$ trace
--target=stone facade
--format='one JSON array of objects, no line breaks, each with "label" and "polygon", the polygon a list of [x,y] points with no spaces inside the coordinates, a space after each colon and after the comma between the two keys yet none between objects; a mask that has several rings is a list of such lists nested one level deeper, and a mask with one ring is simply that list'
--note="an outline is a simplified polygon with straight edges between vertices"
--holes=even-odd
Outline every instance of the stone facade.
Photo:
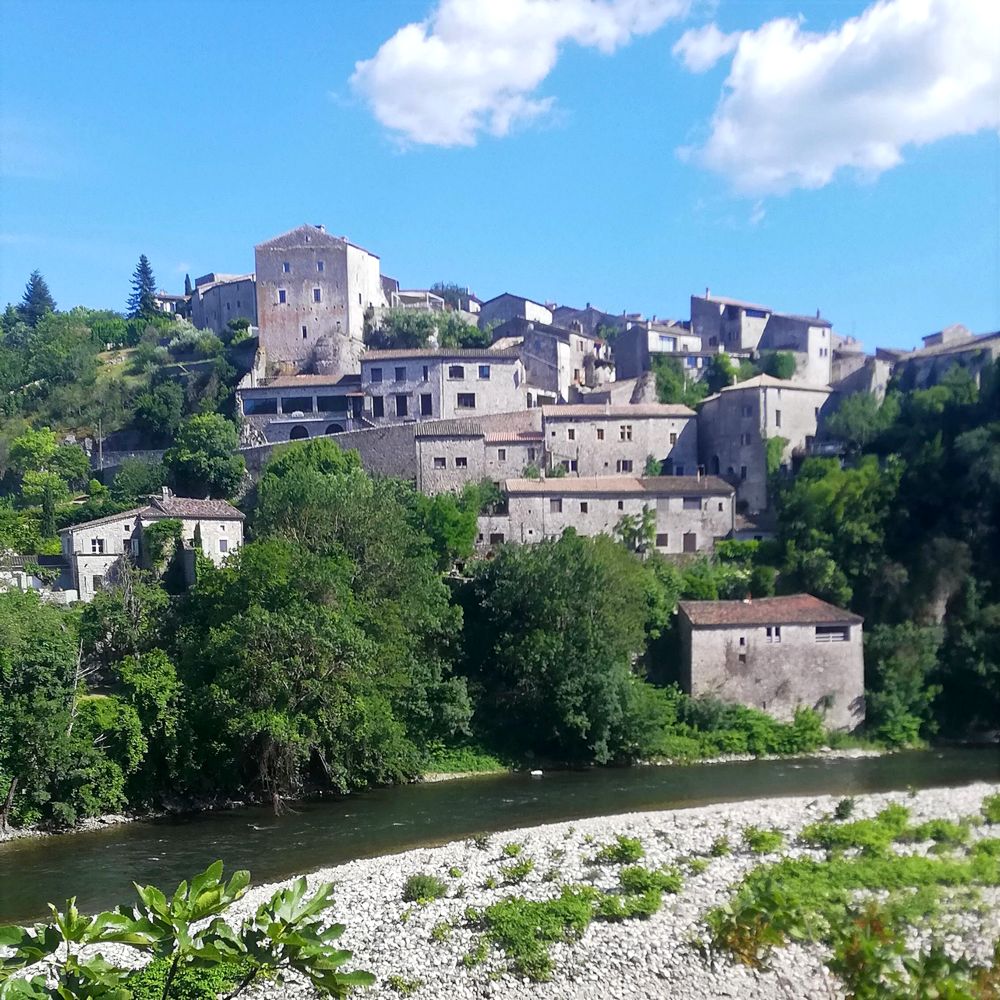
[{"label": "stone facade", "polygon": [[682,601],[678,607],[682,650],[681,685],[693,697],[708,696],[762,710],[780,720],[789,722],[799,706],[821,711],[829,728],[852,731],[865,719],[862,618],[805,594],[791,596],[740,601]]},{"label": "stone facade", "polygon": [[698,421],[694,411],[680,404],[600,405],[596,403],[542,407],[547,469],[562,465],[569,474],[583,476],[642,475],[648,455],[664,463],[663,472],[669,475],[691,475],[696,473],[698,462]]},{"label": "stone facade", "polygon": [[281,376],[251,384],[248,378],[236,390],[238,412],[242,418],[243,436],[246,443],[280,442],[307,438],[357,429],[361,424],[364,406],[360,374],[338,376],[308,375]]},{"label": "stone facade", "polygon": [[733,487],[715,477],[676,476],[646,478],[624,477],[529,479],[506,480],[503,485],[507,508],[506,512],[479,518],[479,544],[484,547],[505,542],[528,544],[559,536],[569,527],[584,535],[612,534],[623,515],[641,517],[645,509],[655,512],[655,547],[660,553],[689,554],[713,550],[715,539],[726,536],[733,530],[734,516]]},{"label": "stone facade", "polygon": [[833,335],[830,323],[820,318],[815,318],[774,314],[768,320],[758,346],[760,350],[787,351],[794,353],[796,361],[794,380],[816,385],[828,385],[832,374]]},{"label": "stone facade", "polygon": [[637,377],[650,369],[652,357],[657,355],[676,356],[689,377],[699,378],[707,368],[713,355],[719,353],[719,347],[704,351],[701,337],[693,333],[686,325],[646,322],[632,324],[614,340],[614,358],[616,370],[616,378],[625,379]]},{"label": "stone facade", "polygon": [[366,397],[365,418],[378,425],[434,419],[447,419],[521,410],[525,408],[524,368],[516,351],[464,349],[370,350],[361,358],[361,390]]},{"label": "stone facade", "polygon": [[378,257],[342,238],[328,235],[322,227],[305,225],[256,246],[257,308],[260,342],[270,363],[301,371],[314,365],[316,342],[325,337],[334,349],[329,361],[332,375],[356,372],[363,345],[365,317],[386,306]]},{"label": "stone facade", "polygon": [[518,319],[550,325],[553,321],[552,311],[546,306],[528,299],[508,293],[504,293],[479,304],[479,326],[484,329],[491,325],[498,325],[512,319]]},{"label": "stone facade", "polygon": [[699,451],[702,464],[709,474],[722,476],[737,486],[737,497],[746,510],[757,511],[767,508],[767,462],[766,443],[769,438],[781,437],[786,440],[779,463],[790,468],[794,456],[806,454],[817,434],[818,427],[828,406],[832,390],[826,386],[809,386],[762,375],[726,388],[704,400],[699,411]]},{"label": "stone facade", "polygon": [[767,306],[726,298],[712,297],[707,289],[705,297],[691,296],[691,318],[690,323],[691,333],[699,337],[704,350],[724,350],[728,352],[751,351],[756,349],[763,334],[765,326],[773,311]]},{"label": "stone facade", "polygon": [[257,325],[256,281],[254,275],[227,275],[211,273],[196,279],[190,302],[191,321],[197,328],[211,330],[220,336],[225,332],[230,321],[242,318],[247,319],[253,327]]},{"label": "stone facade", "polygon": [[161,520],[175,518],[182,522],[182,539],[193,545],[195,529],[200,527],[203,553],[218,565],[242,545],[244,514],[224,501],[191,499],[172,496],[166,488],[160,497],[153,499],[149,505],[62,529],[60,535],[63,557],[70,567],[74,587],[81,601],[89,602],[106,581],[113,577],[116,565],[125,557],[141,562],[143,558],[142,535],[144,527]]}]

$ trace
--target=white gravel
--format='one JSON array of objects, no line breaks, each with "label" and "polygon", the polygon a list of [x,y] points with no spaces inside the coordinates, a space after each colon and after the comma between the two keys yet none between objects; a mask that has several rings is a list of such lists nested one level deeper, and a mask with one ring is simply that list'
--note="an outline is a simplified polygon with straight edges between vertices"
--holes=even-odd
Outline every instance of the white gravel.
[{"label": "white gravel", "polygon": [[[672,811],[624,814],[493,834],[485,851],[468,841],[350,863],[310,874],[309,882],[330,880],[336,884],[335,917],[347,925],[342,945],[354,951],[354,967],[373,971],[379,981],[363,997],[389,998],[401,995],[388,983],[391,975],[422,982],[412,995],[418,998],[521,998],[570,1000],[757,998],[768,1000],[839,996],[826,975],[815,949],[788,948],[778,951],[773,971],[760,972],[725,962],[710,968],[691,942],[704,933],[701,921],[706,911],[726,899],[728,889],[765,858],[745,852],[740,840],[746,825],[781,829],[791,838],[805,825],[829,815],[840,797],[768,799]],[[652,919],[610,923],[595,921],[577,943],[554,945],[555,974],[549,983],[534,983],[508,973],[505,957],[494,949],[484,964],[467,970],[460,960],[477,940],[462,916],[467,906],[481,908],[512,894],[541,900],[558,895],[558,882],[544,882],[545,872],[557,867],[559,883],[589,882],[611,890],[617,883],[618,867],[587,864],[599,845],[621,834],[638,837],[646,849],[645,865],[680,864],[693,855],[705,856],[715,837],[728,836],[735,850],[729,857],[713,858],[704,874],[686,877],[683,893],[665,897],[664,907]],[[1000,786],[981,783],[959,788],[870,795],[857,798],[854,818],[870,817],[891,801],[907,805],[915,823],[932,817],[956,819],[978,813],[983,797],[1000,790]],[[987,963],[1000,930],[1000,893],[984,889],[985,915],[972,908],[960,919],[949,942],[951,949]],[[522,856],[534,859],[535,871],[517,887],[482,888],[490,875],[502,883],[499,866],[511,862],[500,853],[503,844],[522,843]],[[418,873],[436,874],[449,884],[449,897],[420,906],[402,902],[402,888],[408,876]],[[258,989],[259,998],[314,995],[306,985],[285,984]],[[239,905],[240,914],[256,906],[275,886],[254,888]],[[456,924],[446,941],[431,940],[432,929],[444,920]],[[811,853],[789,845],[783,853],[798,855]],[[463,872],[459,878],[448,875],[453,866]]]}]

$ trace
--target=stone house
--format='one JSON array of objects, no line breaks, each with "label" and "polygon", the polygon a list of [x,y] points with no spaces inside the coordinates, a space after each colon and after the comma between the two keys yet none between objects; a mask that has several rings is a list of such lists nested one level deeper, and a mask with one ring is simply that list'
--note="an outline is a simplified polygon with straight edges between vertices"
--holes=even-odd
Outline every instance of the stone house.
[{"label": "stone house", "polygon": [[815,317],[780,314],[774,313],[768,320],[757,348],[762,351],[780,351],[792,353],[796,362],[796,369],[793,380],[816,385],[827,385],[831,381],[835,335],[830,322],[819,316],[818,311]]},{"label": "stone house", "polygon": [[880,349],[878,355],[889,359],[895,374],[906,388],[925,388],[935,385],[950,368],[959,367],[967,371],[979,385],[983,372],[992,367],[1000,356],[1000,332],[974,336],[965,326],[954,325],[923,338],[923,348],[909,352],[890,352]]},{"label": "stone house", "polygon": [[694,410],[679,404],[650,403],[625,405],[575,404],[542,407],[542,415],[547,469],[561,465],[570,474],[584,477],[618,475],[642,475],[649,455],[661,461],[664,475],[693,475],[698,469],[698,421]]},{"label": "stone house", "polygon": [[387,305],[382,282],[379,257],[341,237],[330,236],[322,226],[304,225],[262,243],[255,247],[257,309],[260,343],[270,363],[303,372],[314,364],[316,343],[323,337],[328,349],[331,375],[356,372],[363,347],[365,321]]},{"label": "stone house", "polygon": [[498,325],[512,319],[517,319],[551,325],[554,317],[550,308],[535,301],[508,293],[503,293],[480,303],[478,312],[480,329],[485,329],[491,325]]},{"label": "stone house", "polygon": [[731,533],[734,521],[734,489],[717,477],[683,476],[642,478],[619,476],[605,477],[538,479],[509,479],[502,484],[507,510],[479,518],[478,541],[482,548],[506,542],[527,544],[558,537],[569,527],[584,535],[613,534],[623,515],[641,517],[646,509],[655,513],[655,548],[662,553],[685,554],[712,551],[715,540]]},{"label": "stone house", "polygon": [[780,437],[786,440],[779,459],[780,465],[790,468],[793,460],[805,456],[812,446],[832,393],[829,386],[812,386],[762,375],[725,388],[701,402],[698,419],[698,437],[700,460],[709,474],[721,476],[737,486],[737,496],[742,508],[752,512],[767,508],[767,440]]},{"label": "stone house", "polygon": [[681,601],[678,608],[681,643],[681,685],[693,697],[709,696],[761,710],[782,721],[790,721],[799,706],[821,711],[829,729],[854,730],[865,718],[862,618],[807,594],[738,601]]},{"label": "stone house", "polygon": [[242,435],[245,443],[278,443],[353,430],[363,426],[364,400],[359,373],[336,376],[312,374],[285,375],[259,380],[245,378],[236,389],[237,408],[241,418]]},{"label": "stone house", "polygon": [[197,328],[211,330],[219,335],[225,332],[230,321],[242,318],[247,319],[253,327],[257,325],[256,279],[254,274],[236,275],[210,273],[196,278],[190,301],[191,321]]},{"label": "stone house", "polygon": [[113,578],[116,564],[124,557],[141,563],[144,557],[143,529],[149,525],[167,519],[179,519],[182,525],[182,540],[193,546],[196,529],[200,529],[202,552],[220,566],[229,554],[242,547],[244,514],[225,501],[176,497],[165,487],[162,494],[151,499],[149,505],[64,528],[59,532],[63,558],[68,567],[80,601],[89,602],[106,581]]},{"label": "stone house", "polygon": [[524,369],[516,350],[453,349],[433,348],[427,349],[367,351],[361,358],[361,390],[366,398],[365,417],[376,425],[408,421],[477,416],[525,409]]},{"label": "stone house", "polygon": [[634,378],[651,369],[653,356],[676,357],[689,377],[697,379],[701,377],[707,369],[713,355],[718,354],[721,348],[704,349],[701,337],[691,331],[689,324],[648,322],[632,323],[614,341],[614,357],[616,378],[625,379]]}]

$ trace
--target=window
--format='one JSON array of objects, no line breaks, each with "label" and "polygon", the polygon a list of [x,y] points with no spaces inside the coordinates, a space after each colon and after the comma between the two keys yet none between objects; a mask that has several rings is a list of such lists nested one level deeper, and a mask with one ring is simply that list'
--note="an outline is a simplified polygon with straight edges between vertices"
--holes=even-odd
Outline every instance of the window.
[{"label": "window", "polygon": [[549,507],[550,513],[562,513],[562,498],[550,498],[550,502]]},{"label": "window", "polygon": [[307,339],[307,327],[308,326],[304,325],[301,328],[301,334],[303,339]]},{"label": "window", "polygon": [[745,636],[740,636],[739,639],[739,646],[742,647],[746,647],[747,644]]},{"label": "window", "polygon": [[408,396],[404,394],[399,394],[395,396],[395,411],[397,417],[406,417],[408,414]]},{"label": "window", "polygon": [[624,510],[624,501],[620,500],[618,501],[617,502],[617,509],[620,511]]},{"label": "window", "polygon": [[675,468],[675,476],[684,476],[684,465],[677,465]]},{"label": "window", "polygon": [[767,643],[781,643],[781,626],[770,626],[766,628],[766,639]]},{"label": "window", "polygon": [[741,445],[746,446],[751,445],[751,435],[748,433],[742,433],[740,440]]},{"label": "window", "polygon": [[281,408],[283,413],[305,412],[313,412],[313,398],[310,396],[282,397],[281,402]]},{"label": "window", "polygon": [[317,270],[319,273],[323,273],[325,269],[325,264],[323,260],[317,260]]},{"label": "window", "polygon": [[381,383],[383,380],[383,371],[381,367],[370,369],[370,380],[374,383]]},{"label": "window", "polygon": [[286,289],[278,289],[278,298],[279,304],[286,304],[287,300]]},{"label": "window", "polygon": [[422,381],[429,381],[429,365],[422,365]]},{"label": "window", "polygon": [[313,299],[314,303],[320,303],[322,300],[321,289],[317,287],[313,289]]},{"label": "window", "polygon": [[683,535],[683,551],[686,553],[693,553],[697,551],[697,538],[696,534],[692,532],[688,532]]},{"label": "window", "polygon": [[669,543],[669,537],[668,533],[657,533],[655,539],[655,544],[657,548],[667,548]]},{"label": "window", "polygon": [[738,657],[739,664],[746,664],[747,660],[747,657],[745,653],[741,653]]},{"label": "window", "polygon": [[675,445],[677,442],[677,433],[670,433],[669,437],[669,441],[670,445]]},{"label": "window", "polygon": [[528,448],[527,452],[528,462],[530,463],[536,460],[536,448]]},{"label": "window", "polygon": [[462,409],[472,409],[476,407],[476,397],[474,393],[457,393],[457,408]]},{"label": "window", "polygon": [[396,366],[394,369],[394,377],[396,382],[402,382],[406,380],[406,370],[405,366]]},{"label": "window", "polygon": [[575,440],[575,429],[570,427],[567,431],[567,438],[570,442]]},{"label": "window", "polygon": [[431,394],[426,393],[420,395],[420,411],[422,416],[429,416],[433,414],[433,399]]},{"label": "window", "polygon": [[489,540],[490,545],[498,545],[503,543],[505,536],[501,531],[496,533],[491,533]]},{"label": "window", "polygon": [[724,509],[724,502],[720,501],[718,504],[718,511],[723,513]]},{"label": "window", "polygon": [[282,265],[282,269],[283,273],[290,273],[290,263],[286,261]]},{"label": "window", "polygon": [[845,642],[849,640],[849,626],[815,626],[815,639],[816,643]]},{"label": "window", "polygon": [[597,440],[602,442],[605,438],[605,430],[602,428],[598,428],[596,431]]},{"label": "window", "polygon": [[91,538],[91,552],[94,554],[103,554],[105,551],[105,539],[101,538]]},{"label": "window", "polygon": [[633,461],[631,460],[619,459],[616,464],[616,471],[619,473],[631,473],[633,470]]},{"label": "window", "polygon": [[620,425],[620,441],[632,441],[633,437],[633,427],[630,423],[625,425]]},{"label": "window", "polygon": [[752,416],[752,407],[749,405],[742,405],[742,415],[745,419]]},{"label": "window", "polygon": [[775,410],[775,427],[781,427],[781,410]]},{"label": "window", "polygon": [[228,540],[224,538],[219,540],[219,553],[226,553],[228,550]]},{"label": "window", "polygon": [[345,396],[322,395],[317,397],[317,409],[321,412],[346,412],[348,409],[348,398]]},{"label": "window", "polygon": [[491,365],[478,365],[478,376],[480,380],[489,380],[491,376]]},{"label": "window", "polygon": [[446,469],[446,457],[434,457],[433,462],[433,467],[436,469]]},{"label": "window", "polygon": [[507,458],[507,452],[505,448],[498,448],[497,455],[498,461],[504,462]]},{"label": "window", "polygon": [[246,398],[243,402],[243,412],[245,415],[268,414],[277,414],[277,400],[273,398]]},{"label": "window", "polygon": [[817,407],[815,408],[814,409],[814,417],[817,421],[818,420],[820,415],[820,411],[818,407]]},{"label": "window", "polygon": [[740,469],[740,477],[741,481],[745,481],[747,478],[747,466],[743,465]]},{"label": "window", "polygon": [[572,460],[563,460],[559,463],[566,472],[578,472],[578,461],[574,459]]},{"label": "window", "polygon": [[682,503],[682,510],[701,510],[701,502],[699,497],[684,497]]},{"label": "window", "polygon": [[585,514],[589,512],[589,502],[585,501],[580,501],[580,510],[581,514]]},{"label": "window", "polygon": [[461,456],[455,458],[455,468],[468,468],[468,462],[467,457]]},{"label": "window", "polygon": [[94,591],[98,590],[102,588],[104,583],[104,575],[94,575],[92,582],[92,587]]},{"label": "window", "polygon": [[659,351],[674,351],[676,348],[676,339],[665,335],[659,335]]},{"label": "window", "polygon": [[448,368],[448,378],[454,380],[460,380],[465,378],[464,370],[464,366],[460,365],[450,365]]},{"label": "window", "polygon": [[378,418],[384,417],[384,396],[372,396],[372,411],[373,417]]}]

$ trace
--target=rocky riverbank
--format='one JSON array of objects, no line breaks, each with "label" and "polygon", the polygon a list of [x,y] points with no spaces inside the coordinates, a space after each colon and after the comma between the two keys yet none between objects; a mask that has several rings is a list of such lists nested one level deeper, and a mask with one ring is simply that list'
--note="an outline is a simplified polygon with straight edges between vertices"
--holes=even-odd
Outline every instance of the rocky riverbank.
[{"label": "rocky riverbank", "polygon": [[[833,814],[839,799],[828,797],[768,799],[682,810],[620,815],[526,829],[387,857],[358,861],[309,875],[310,883],[331,879],[336,885],[336,917],[347,925],[342,946],[354,949],[354,966],[372,971],[379,981],[365,996],[386,999],[409,993],[419,998],[500,998],[602,1000],[669,997],[676,1000],[728,997],[786,1000],[790,997],[837,996],[817,946],[778,949],[771,971],[758,971],[722,958],[710,964],[697,942],[706,937],[705,912],[727,900],[731,887],[755,867],[784,855],[823,858],[826,853],[795,845],[795,836],[806,826]],[[684,873],[681,892],[665,895],[662,907],[648,919],[595,920],[577,941],[551,945],[552,979],[536,983],[511,971],[510,957],[485,937],[470,915],[510,896],[542,901],[558,897],[562,885],[590,885],[611,893],[618,887],[621,864],[594,864],[596,853],[621,835],[640,841],[644,856],[639,864],[650,869],[671,865]],[[854,805],[854,818],[871,817],[892,802],[908,808],[911,823],[978,816],[984,797],[1000,790],[1000,786],[980,783],[968,787],[860,796]],[[981,889],[978,904],[951,920],[948,948],[987,964],[1000,931],[1000,891],[993,887]],[[434,875],[446,885],[446,896],[423,904],[403,901],[404,885],[414,875]],[[774,854],[752,853],[740,839],[747,826],[783,831],[786,845]],[[308,987],[295,983],[258,989],[257,998],[312,996]],[[238,916],[249,911],[275,888],[261,885],[237,905]],[[972,827],[972,840],[997,835],[997,826]],[[712,844],[729,842],[731,854],[713,857]],[[533,864],[516,885],[512,881],[526,858]],[[904,848],[914,853],[929,853],[931,843]]]}]

